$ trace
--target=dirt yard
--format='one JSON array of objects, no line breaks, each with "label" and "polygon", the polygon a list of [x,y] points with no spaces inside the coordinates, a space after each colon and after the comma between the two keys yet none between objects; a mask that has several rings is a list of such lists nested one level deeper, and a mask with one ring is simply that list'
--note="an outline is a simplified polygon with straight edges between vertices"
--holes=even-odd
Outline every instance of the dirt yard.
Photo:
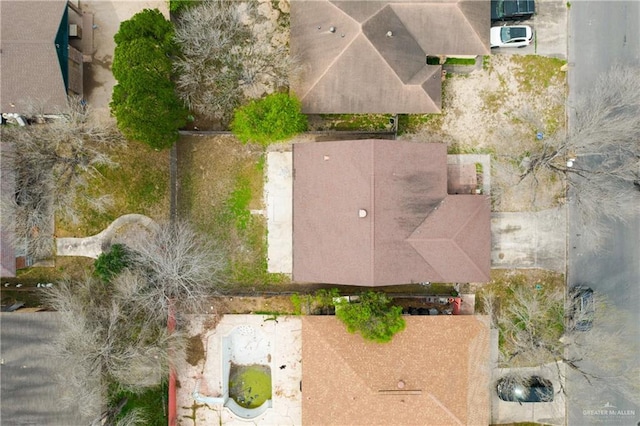
[{"label": "dirt yard", "polygon": [[550,173],[539,173],[537,182],[529,177],[519,183],[520,163],[527,154],[541,149],[543,141],[538,138],[538,133],[542,134],[543,140],[554,137],[564,137],[565,120],[566,77],[561,68],[564,62],[557,59],[535,56],[497,55],[485,58],[482,68],[467,75],[454,75],[444,82],[443,114],[427,121],[418,132],[402,136],[406,139],[434,142],[447,142],[450,153],[492,153],[492,186],[493,210],[498,211],[521,211],[540,210],[556,206],[563,201],[564,187],[562,179]]}]

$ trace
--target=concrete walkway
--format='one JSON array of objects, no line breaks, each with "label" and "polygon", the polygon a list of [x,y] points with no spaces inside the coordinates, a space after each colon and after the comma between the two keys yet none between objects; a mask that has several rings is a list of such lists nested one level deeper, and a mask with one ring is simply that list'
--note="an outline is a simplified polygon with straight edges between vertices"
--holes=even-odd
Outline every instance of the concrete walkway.
[{"label": "concrete walkway", "polygon": [[158,226],[153,220],[146,216],[139,214],[129,214],[119,217],[114,221],[104,230],[98,234],[83,238],[57,238],[56,242],[57,256],[78,256],[83,257],[96,258],[104,251],[108,249],[119,230],[125,226],[138,225],[148,229],[153,229]]},{"label": "concrete walkway", "polygon": [[269,152],[267,156],[266,169],[266,181],[264,187],[264,198],[266,203],[268,234],[268,272],[292,274],[292,205],[293,201],[292,162],[292,152]]},{"label": "concrete walkway", "polygon": [[491,259],[493,268],[505,268],[509,269],[524,268],[539,268],[564,273],[566,261],[566,212],[564,207],[535,212],[492,213],[491,225],[492,239],[492,248]]}]

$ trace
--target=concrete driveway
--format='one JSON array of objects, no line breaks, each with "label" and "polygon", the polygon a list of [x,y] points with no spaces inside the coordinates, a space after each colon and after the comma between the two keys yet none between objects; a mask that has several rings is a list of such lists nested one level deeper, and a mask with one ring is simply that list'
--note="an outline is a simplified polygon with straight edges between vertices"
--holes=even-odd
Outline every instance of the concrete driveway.
[{"label": "concrete driveway", "polygon": [[[493,49],[492,53],[529,55],[534,54],[545,56],[567,59],[567,33],[568,9],[565,1],[559,0],[536,0],[536,15],[531,19],[521,22],[524,24],[531,26],[535,33],[534,43],[524,48],[503,48]],[[501,25],[501,23],[496,23],[493,25]]]},{"label": "concrete driveway", "polygon": [[[554,425],[564,425],[565,419],[565,397],[562,391],[564,384],[564,374],[565,366],[561,364],[552,363],[537,367],[530,367],[514,369],[495,369],[494,372],[491,396],[492,412],[492,424],[508,424],[522,422],[529,422]],[[498,379],[509,374],[527,375],[536,375],[548,379],[553,383],[554,391],[554,400],[550,402],[528,403],[507,402],[498,398],[495,385]]]},{"label": "concrete driveway", "polygon": [[525,268],[539,268],[564,273],[566,261],[566,213],[565,206],[557,209],[546,210],[538,212],[494,212],[491,219],[492,247],[491,259],[493,268],[504,268],[508,269]]}]

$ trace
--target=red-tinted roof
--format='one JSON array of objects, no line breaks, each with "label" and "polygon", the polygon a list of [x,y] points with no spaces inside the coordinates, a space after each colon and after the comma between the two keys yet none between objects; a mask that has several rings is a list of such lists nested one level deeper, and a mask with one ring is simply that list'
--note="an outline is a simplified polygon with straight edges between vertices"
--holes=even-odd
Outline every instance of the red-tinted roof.
[{"label": "red-tinted roof", "polygon": [[378,140],[333,142],[295,144],[293,150],[294,183],[293,204],[293,278],[297,281],[320,282],[369,286],[378,286],[428,281],[443,282],[482,282],[488,280],[490,264],[490,207],[488,196],[447,195],[446,145]]}]

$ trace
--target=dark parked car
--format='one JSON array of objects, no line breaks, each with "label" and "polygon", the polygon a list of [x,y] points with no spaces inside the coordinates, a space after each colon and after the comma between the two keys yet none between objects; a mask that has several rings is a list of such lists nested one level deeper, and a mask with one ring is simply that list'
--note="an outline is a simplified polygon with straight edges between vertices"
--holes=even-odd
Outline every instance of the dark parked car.
[{"label": "dark parked car", "polygon": [[554,400],[554,393],[553,384],[548,380],[538,376],[521,377],[513,376],[507,376],[498,380],[497,385],[497,393],[500,399],[504,401],[519,402],[549,402]]},{"label": "dark parked car", "polygon": [[535,13],[535,4],[534,0],[491,0],[491,22],[500,21],[518,21],[530,19]]},{"label": "dark parked car", "polygon": [[569,318],[571,328],[580,331],[587,331],[591,329],[593,325],[593,321],[595,314],[595,306],[594,293],[592,289],[583,285],[577,285],[571,289],[570,293],[571,301],[570,317]]}]

